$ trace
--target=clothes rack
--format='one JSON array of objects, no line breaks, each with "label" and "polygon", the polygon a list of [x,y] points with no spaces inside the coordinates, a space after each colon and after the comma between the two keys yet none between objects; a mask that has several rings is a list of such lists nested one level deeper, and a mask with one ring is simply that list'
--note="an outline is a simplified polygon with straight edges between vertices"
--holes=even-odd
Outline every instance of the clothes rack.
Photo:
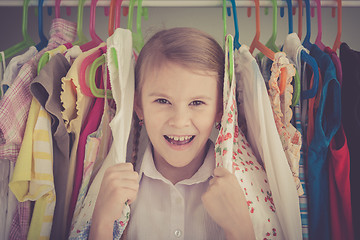
[{"label": "clothes rack", "polygon": [[[222,7],[222,1],[216,0],[157,0],[143,0],[143,7]],[[23,6],[23,1],[21,0],[0,0],[0,6]],[[236,1],[236,7],[254,7],[255,5],[253,1],[249,0],[240,0]],[[360,7],[360,1],[352,0],[342,0],[342,7]],[[321,7],[337,7],[337,2],[334,0],[321,0]],[[61,0],[61,6],[78,6],[78,0]],[[272,5],[271,0],[260,0],[260,7],[271,7]],[[97,4],[99,6],[109,6],[111,0],[99,0]],[[55,6],[55,1],[53,0],[44,0],[44,6]],[[287,5],[286,0],[277,0],[278,7],[286,7]],[[38,6],[38,0],[32,0],[29,2],[29,6]],[[129,6],[129,0],[124,0],[123,6]],[[91,1],[86,1],[84,6],[90,6]],[[311,2],[311,6],[316,6],[315,1],[313,0]],[[297,5],[297,1],[292,1],[295,8]]]}]

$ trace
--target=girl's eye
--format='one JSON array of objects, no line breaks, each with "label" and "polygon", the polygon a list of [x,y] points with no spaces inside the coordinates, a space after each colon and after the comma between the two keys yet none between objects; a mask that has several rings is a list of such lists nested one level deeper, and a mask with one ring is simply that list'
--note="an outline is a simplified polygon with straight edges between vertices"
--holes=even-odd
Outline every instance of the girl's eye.
[{"label": "girl's eye", "polygon": [[156,99],[155,102],[162,104],[170,104],[170,102],[168,100],[164,99]]},{"label": "girl's eye", "polygon": [[190,104],[190,105],[197,106],[205,104],[203,101],[195,100],[196,101],[192,101]]}]

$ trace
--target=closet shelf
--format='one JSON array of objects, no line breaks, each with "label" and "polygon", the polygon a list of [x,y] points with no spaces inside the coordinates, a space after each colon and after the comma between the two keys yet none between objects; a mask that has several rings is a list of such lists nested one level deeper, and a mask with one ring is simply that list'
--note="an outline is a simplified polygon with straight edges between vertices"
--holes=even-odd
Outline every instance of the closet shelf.
[{"label": "closet shelf", "polygon": [[[159,0],[155,1],[151,0],[143,0],[143,7],[222,7],[222,0]],[[0,6],[19,6],[19,7],[23,5],[23,0],[0,0]],[[356,0],[342,0],[342,7],[360,7],[360,1]],[[235,4],[239,7],[254,7],[254,1],[248,0],[238,0]],[[322,0],[321,3],[322,7],[337,7],[337,0]],[[78,6],[78,0],[61,0],[61,6]],[[272,5],[271,0],[260,0],[260,7],[271,7]],[[111,0],[99,0],[96,6],[109,6]],[[55,6],[55,0],[44,0],[44,6]],[[278,0],[277,2],[279,7],[286,7],[287,5],[285,0]],[[38,0],[30,0],[29,6],[38,6]],[[123,3],[123,6],[129,6],[129,0],[125,0]],[[85,3],[85,6],[90,6],[91,0],[87,0]],[[312,6],[316,6],[315,1],[314,0],[310,1]],[[297,6],[297,0],[293,1],[293,6]],[[231,5],[230,0],[228,3],[230,7]]]}]

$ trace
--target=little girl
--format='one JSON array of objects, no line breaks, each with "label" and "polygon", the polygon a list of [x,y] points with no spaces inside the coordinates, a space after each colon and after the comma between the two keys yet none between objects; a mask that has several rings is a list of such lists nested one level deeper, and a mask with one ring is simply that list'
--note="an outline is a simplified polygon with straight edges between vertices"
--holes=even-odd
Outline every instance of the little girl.
[{"label": "little girl", "polygon": [[[126,202],[130,204],[131,212],[130,219],[124,234],[127,239],[256,239],[244,194],[234,174],[221,167],[215,168],[214,144],[208,139],[216,122],[220,122],[222,114],[222,93],[224,77],[224,52],[217,42],[210,36],[198,30],[190,28],[175,28],[158,32],[145,45],[139,55],[135,69],[135,141],[132,163],[123,163],[108,168],[104,176],[95,206],[90,233],[90,239],[113,239],[114,221],[120,218]],[[146,149],[141,162],[137,163],[137,152],[141,125],[145,126],[150,142]],[[139,172],[134,171],[135,164],[138,164]]]}]

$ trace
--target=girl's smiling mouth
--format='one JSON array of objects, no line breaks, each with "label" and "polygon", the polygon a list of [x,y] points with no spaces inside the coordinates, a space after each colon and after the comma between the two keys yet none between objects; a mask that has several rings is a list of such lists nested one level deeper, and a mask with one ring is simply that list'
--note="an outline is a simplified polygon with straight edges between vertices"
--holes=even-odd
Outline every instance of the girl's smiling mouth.
[{"label": "girl's smiling mouth", "polygon": [[170,143],[176,145],[184,145],[190,143],[195,137],[195,135],[178,136],[170,135],[164,135],[164,138]]}]

